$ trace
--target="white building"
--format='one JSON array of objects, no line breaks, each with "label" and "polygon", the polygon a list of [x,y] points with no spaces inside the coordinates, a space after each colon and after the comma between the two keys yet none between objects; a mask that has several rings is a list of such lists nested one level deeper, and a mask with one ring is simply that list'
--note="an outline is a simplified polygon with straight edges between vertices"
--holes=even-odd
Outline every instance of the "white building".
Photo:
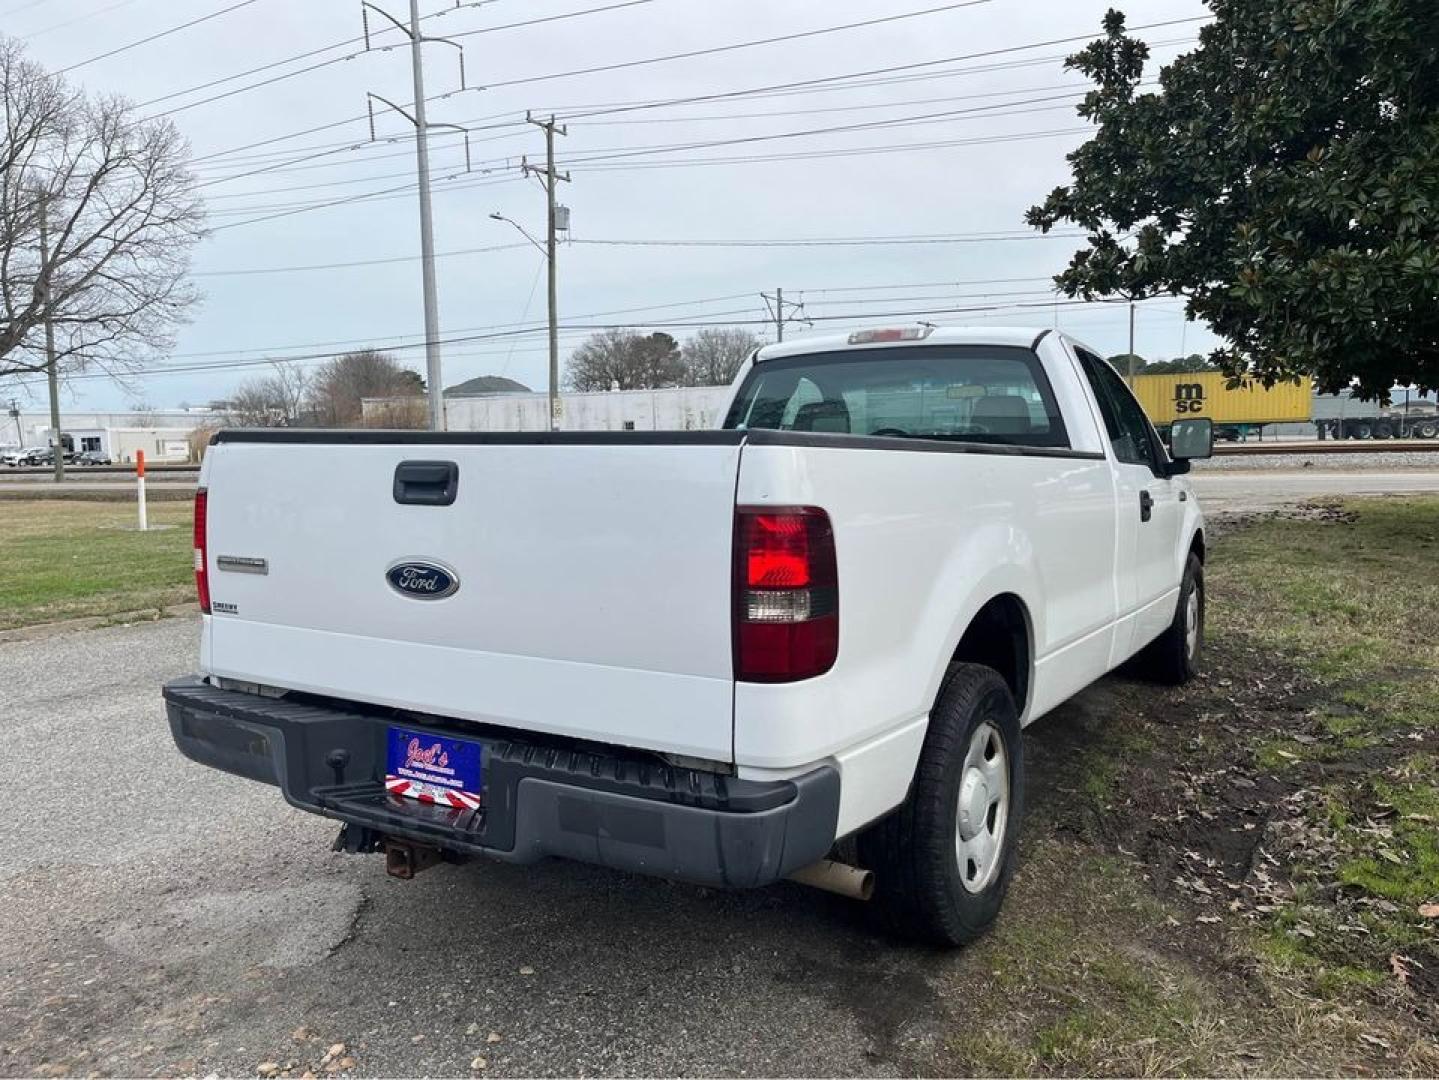
[{"label": "white building", "polygon": [[[723,386],[584,393],[565,392],[559,395],[561,414],[559,428],[566,431],[685,430],[720,428],[730,388]],[[543,393],[518,393],[446,398],[446,428],[456,431],[548,431],[548,396]]]},{"label": "white building", "polygon": [[[189,436],[196,428],[213,424],[218,414],[206,409],[189,410],[151,410],[135,412],[61,412],[60,431],[71,437],[76,452],[88,449],[100,450],[117,461],[133,461],[135,450],[144,449],[148,461],[187,461],[189,457]],[[52,444],[52,428],[48,411],[16,411],[0,408],[0,446],[44,447]]]},{"label": "white building", "polygon": [[75,452],[100,451],[117,464],[134,462],[138,451],[143,450],[147,463],[185,463],[191,459],[190,428],[128,427],[110,427],[106,428],[67,428],[64,433],[72,437]]}]

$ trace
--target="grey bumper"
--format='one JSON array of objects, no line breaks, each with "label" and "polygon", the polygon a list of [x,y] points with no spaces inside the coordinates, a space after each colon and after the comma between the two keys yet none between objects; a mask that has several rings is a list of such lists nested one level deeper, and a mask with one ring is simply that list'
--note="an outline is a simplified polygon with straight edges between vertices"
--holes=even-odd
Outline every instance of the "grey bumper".
[{"label": "grey bumper", "polygon": [[[835,837],[840,788],[837,770],[825,766],[790,780],[761,782],[673,766],[656,758],[618,748],[540,739],[534,735],[407,714],[401,719],[360,706],[270,698],[215,688],[196,675],[169,683],[163,691],[172,734],[180,752],[199,763],[280,787],[290,804],[387,837],[408,839],[458,854],[477,854],[522,863],[555,856],[704,885],[750,887],[768,884],[827,855]],[[389,795],[384,786],[386,735],[391,723],[484,745],[484,807],[460,812]]]}]

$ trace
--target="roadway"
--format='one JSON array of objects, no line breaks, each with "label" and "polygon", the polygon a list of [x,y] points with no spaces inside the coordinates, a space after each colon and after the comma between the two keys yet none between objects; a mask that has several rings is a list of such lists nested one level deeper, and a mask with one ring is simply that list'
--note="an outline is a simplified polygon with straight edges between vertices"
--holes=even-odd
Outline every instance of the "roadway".
[{"label": "roadway", "polygon": [[1312,470],[1263,472],[1219,471],[1196,470],[1189,477],[1206,511],[1213,513],[1238,512],[1279,508],[1312,499],[1327,497],[1439,493],[1439,467],[1432,471],[1416,470],[1397,472],[1325,472]]}]

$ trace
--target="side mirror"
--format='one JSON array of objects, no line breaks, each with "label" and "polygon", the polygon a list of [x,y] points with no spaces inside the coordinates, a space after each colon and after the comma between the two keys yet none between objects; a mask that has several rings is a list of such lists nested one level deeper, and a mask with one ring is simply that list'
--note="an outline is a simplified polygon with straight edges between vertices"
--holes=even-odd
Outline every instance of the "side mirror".
[{"label": "side mirror", "polygon": [[1191,418],[1174,421],[1170,427],[1170,453],[1175,462],[1187,465],[1189,461],[1207,459],[1212,456],[1213,446],[1213,422],[1207,418]]}]

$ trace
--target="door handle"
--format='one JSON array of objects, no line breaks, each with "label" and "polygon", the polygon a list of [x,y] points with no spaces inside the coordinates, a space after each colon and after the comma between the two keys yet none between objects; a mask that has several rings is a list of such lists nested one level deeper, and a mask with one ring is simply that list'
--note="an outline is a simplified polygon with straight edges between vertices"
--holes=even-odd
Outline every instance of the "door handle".
[{"label": "door handle", "polygon": [[446,506],[454,504],[458,486],[458,468],[456,462],[442,461],[411,461],[402,461],[395,469],[393,484],[393,497],[397,503],[409,505]]},{"label": "door handle", "polygon": [[1139,492],[1140,512],[1141,522],[1147,522],[1151,520],[1153,504],[1153,498],[1149,490],[1143,489]]}]

